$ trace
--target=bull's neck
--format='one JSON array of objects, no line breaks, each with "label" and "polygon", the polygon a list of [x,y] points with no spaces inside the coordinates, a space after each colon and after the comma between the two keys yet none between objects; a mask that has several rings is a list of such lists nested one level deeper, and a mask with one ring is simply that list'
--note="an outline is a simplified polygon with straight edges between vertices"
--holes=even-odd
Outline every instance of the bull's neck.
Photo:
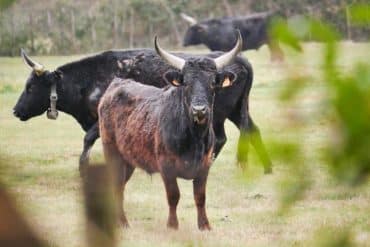
[{"label": "bull's neck", "polygon": [[161,126],[162,130],[161,132],[162,136],[169,145],[173,152],[175,152],[180,155],[184,155],[193,160],[193,161],[200,160],[202,156],[210,147],[213,137],[213,131],[210,127],[212,119],[210,119],[208,124],[204,126],[195,125],[188,112],[188,107],[185,100],[185,91],[183,87],[180,87],[173,90],[166,100],[165,109],[162,113],[161,119],[162,121]]},{"label": "bull's neck", "polygon": [[86,95],[83,93],[87,90],[81,89],[80,85],[71,81],[63,80],[57,84],[57,88],[56,86],[58,96],[57,105],[57,110],[58,110],[71,115],[78,121],[82,128],[86,131],[97,121],[97,117],[93,116],[87,103],[84,99],[86,99]]}]

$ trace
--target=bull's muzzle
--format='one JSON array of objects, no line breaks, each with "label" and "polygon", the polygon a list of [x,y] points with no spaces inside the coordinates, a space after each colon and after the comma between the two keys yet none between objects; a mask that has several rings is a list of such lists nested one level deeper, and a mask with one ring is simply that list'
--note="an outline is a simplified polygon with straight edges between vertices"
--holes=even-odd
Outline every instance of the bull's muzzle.
[{"label": "bull's muzzle", "polygon": [[22,121],[26,121],[28,118],[27,119],[26,115],[14,108],[13,111],[13,115],[18,118]]},{"label": "bull's muzzle", "polygon": [[207,111],[208,113],[207,106],[205,105],[194,105],[191,107],[193,118],[195,123],[200,124],[204,124],[206,123]]}]

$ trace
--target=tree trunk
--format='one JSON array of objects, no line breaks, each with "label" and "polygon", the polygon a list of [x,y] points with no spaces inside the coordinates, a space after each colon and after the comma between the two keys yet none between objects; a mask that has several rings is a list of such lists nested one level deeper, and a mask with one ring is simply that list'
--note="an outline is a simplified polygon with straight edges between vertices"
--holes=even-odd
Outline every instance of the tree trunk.
[{"label": "tree trunk", "polygon": [[228,0],[222,0],[222,3],[225,9],[228,16],[232,16],[234,15],[229,3]]},{"label": "tree trunk", "polygon": [[171,8],[169,7],[168,6],[168,2],[165,0],[161,1],[161,3],[164,8],[169,15],[170,19],[170,21],[173,32],[175,35],[177,43],[177,46],[181,47],[181,40],[182,40],[180,35],[176,20],[175,16]]},{"label": "tree trunk", "polygon": [[150,22],[148,28],[148,35],[149,33],[148,38],[148,44],[151,44],[153,40],[154,35],[153,26],[152,22]]},{"label": "tree trunk", "polygon": [[53,29],[52,26],[52,19],[51,15],[50,10],[47,10],[47,21],[48,35],[50,38]]},{"label": "tree trunk", "polygon": [[351,25],[350,20],[351,16],[350,18],[349,6],[348,5],[345,7],[346,13],[346,24],[347,34],[347,38],[348,40],[352,40]]},{"label": "tree trunk", "polygon": [[15,50],[15,44],[16,46],[15,41],[15,28],[14,19],[14,15],[12,14],[10,19],[11,23],[11,34],[12,46],[10,50],[10,54],[8,55],[14,56],[18,52],[16,51]]},{"label": "tree trunk", "polygon": [[75,15],[73,10],[71,10],[71,36],[72,46],[73,52],[76,52],[76,40],[75,36],[76,32],[75,27]]},{"label": "tree trunk", "polygon": [[97,41],[96,30],[95,21],[95,17],[93,17],[92,9],[90,9],[88,13],[91,24],[91,36],[92,46],[92,50],[95,50]]},{"label": "tree trunk", "polygon": [[33,24],[34,26],[33,21],[33,16],[31,12],[29,15],[29,30],[30,34],[31,48],[31,53],[34,53],[35,51],[34,43],[34,39]]},{"label": "tree trunk", "polygon": [[113,25],[112,29],[113,35],[113,42],[112,46],[114,49],[117,45],[117,40],[118,32],[117,34],[118,26],[118,21],[117,10],[116,1],[113,1],[114,14],[113,15]]},{"label": "tree trunk", "polygon": [[133,44],[134,32],[134,10],[131,6],[130,10],[130,14],[129,27],[129,47],[132,48],[133,48]]}]

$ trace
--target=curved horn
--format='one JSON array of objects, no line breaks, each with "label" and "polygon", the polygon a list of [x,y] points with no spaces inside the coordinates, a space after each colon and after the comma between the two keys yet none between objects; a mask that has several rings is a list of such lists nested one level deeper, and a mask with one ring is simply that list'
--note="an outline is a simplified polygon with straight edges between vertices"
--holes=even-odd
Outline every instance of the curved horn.
[{"label": "curved horn", "polygon": [[154,43],[156,52],[157,52],[159,56],[163,58],[167,63],[180,70],[182,70],[184,66],[186,61],[183,59],[171,54],[160,47],[157,40],[157,36],[155,36]]},{"label": "curved horn", "polygon": [[197,24],[197,20],[194,18],[185,14],[186,13],[181,13],[180,16],[191,25],[193,25]]},{"label": "curved horn", "polygon": [[214,60],[217,70],[221,69],[230,63],[237,55],[242,49],[242,39],[241,34],[239,30],[237,30],[237,41],[233,49],[226,53],[215,59]]},{"label": "curved horn", "polygon": [[25,49],[21,49],[21,55],[25,63],[31,67],[35,72],[38,75],[40,75],[45,71],[44,66],[32,60],[28,56],[24,50]]}]

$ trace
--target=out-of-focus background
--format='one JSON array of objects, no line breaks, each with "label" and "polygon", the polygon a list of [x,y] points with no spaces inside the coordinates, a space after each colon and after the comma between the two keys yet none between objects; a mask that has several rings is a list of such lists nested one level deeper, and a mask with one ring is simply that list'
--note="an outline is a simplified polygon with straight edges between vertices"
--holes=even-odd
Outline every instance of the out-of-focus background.
[{"label": "out-of-focus background", "polygon": [[0,6],[0,56],[18,56],[20,48],[26,48],[31,54],[48,55],[84,54],[106,49],[117,48],[151,47],[154,35],[158,35],[167,47],[180,48],[182,43],[182,38],[188,25],[179,15],[182,11],[198,20],[228,16],[243,16],[257,12],[266,11],[276,11],[287,17],[302,15],[314,18],[332,24],[342,35],[343,39],[358,41],[364,41],[370,37],[370,26],[358,27],[351,24],[348,8],[353,4],[366,3],[366,0],[322,0],[318,1],[306,0],[268,0],[264,1],[250,0],[136,0],[129,1],[111,0],[40,0],[36,1],[22,0],[3,0]]}]

